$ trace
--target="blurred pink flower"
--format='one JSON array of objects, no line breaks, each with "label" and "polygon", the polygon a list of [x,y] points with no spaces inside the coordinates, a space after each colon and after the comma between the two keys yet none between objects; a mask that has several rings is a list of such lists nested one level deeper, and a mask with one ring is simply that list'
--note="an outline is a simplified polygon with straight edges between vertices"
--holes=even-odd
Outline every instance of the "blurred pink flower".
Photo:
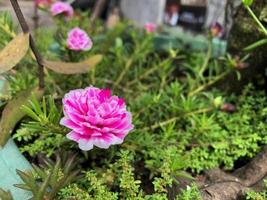
[{"label": "blurred pink flower", "polygon": [[67,17],[72,17],[74,12],[72,7],[69,3],[63,2],[56,2],[54,3],[53,3],[50,10],[53,16],[60,15],[58,14],[63,14]]},{"label": "blurred pink flower", "polygon": [[67,41],[67,47],[72,50],[76,51],[80,51],[81,50],[86,51],[91,49],[93,44],[92,41],[85,31],[77,27],[69,31]]},{"label": "blurred pink flower", "polygon": [[110,90],[106,89],[101,89],[93,87],[88,87],[84,89],[73,90],[66,94],[63,101],[64,116],[59,123],[73,130],[66,135],[71,140],[75,141],[79,144],[79,148],[83,150],[91,150],[95,146],[106,149],[110,147],[110,145],[121,144],[128,133],[133,129],[131,113],[127,111],[124,100],[116,96],[111,96]]},{"label": "blurred pink flower", "polygon": [[214,23],[212,23],[210,27],[210,30],[213,37],[219,37],[219,38],[223,36],[224,32],[224,28],[223,27],[220,23],[216,22]]},{"label": "blurred pink flower", "polygon": [[151,33],[155,32],[157,27],[156,24],[152,23],[146,23],[144,26],[144,27],[147,32],[147,33]]},{"label": "blurred pink flower", "polygon": [[45,8],[49,6],[52,2],[52,0],[35,0],[35,5],[40,8]]}]

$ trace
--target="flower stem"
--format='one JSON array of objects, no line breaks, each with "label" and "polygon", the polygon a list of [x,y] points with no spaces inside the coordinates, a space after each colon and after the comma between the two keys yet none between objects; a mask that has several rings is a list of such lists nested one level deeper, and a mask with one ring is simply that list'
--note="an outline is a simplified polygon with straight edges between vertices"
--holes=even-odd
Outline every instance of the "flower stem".
[{"label": "flower stem", "polygon": [[249,6],[245,6],[245,7],[248,11],[251,16],[259,26],[265,35],[267,36],[267,31],[265,27],[263,25],[259,20],[255,14],[254,13]]},{"label": "flower stem", "polygon": [[156,123],[149,128],[145,128],[144,130],[152,129],[153,130],[162,126],[164,126],[176,121],[181,118],[184,117],[190,116],[196,114],[203,114],[211,111],[214,110],[214,107],[209,107],[211,108],[205,108],[194,111],[189,112],[184,114],[180,116],[178,116],[168,119],[168,120],[157,123]]},{"label": "flower stem", "polygon": [[[44,88],[44,67],[42,63],[43,60],[41,55],[38,50],[33,39],[31,35],[30,36],[30,46],[38,64],[39,68],[39,86],[40,88]],[[28,33],[30,31],[29,28],[29,27],[25,19],[18,3],[17,0],[10,0],[12,6],[15,12],[21,27],[24,33]]]},{"label": "flower stem", "polygon": [[201,76],[202,76],[208,66],[209,62],[211,58],[212,52],[212,39],[209,39],[208,44],[208,49],[207,54],[204,61],[199,73]]},{"label": "flower stem", "polygon": [[214,78],[214,79],[203,85],[202,85],[196,89],[190,92],[188,95],[190,97],[206,89],[210,86],[214,84],[218,81],[223,78],[231,72],[231,70],[227,70],[229,71],[226,71],[220,75]]},{"label": "flower stem", "polygon": [[114,84],[114,87],[117,87],[119,85],[127,71],[129,70],[133,62],[133,58],[132,58],[128,59],[128,60],[124,69],[125,70],[122,70],[120,74]]}]

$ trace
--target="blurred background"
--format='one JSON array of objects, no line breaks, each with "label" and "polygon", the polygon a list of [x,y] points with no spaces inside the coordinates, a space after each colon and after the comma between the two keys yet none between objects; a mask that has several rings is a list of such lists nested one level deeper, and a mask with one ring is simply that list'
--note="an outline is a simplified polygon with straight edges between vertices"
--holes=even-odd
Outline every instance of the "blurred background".
[{"label": "blurred background", "polygon": [[[225,20],[225,14],[226,0],[97,0],[73,0],[67,2],[70,2],[74,8],[85,11],[89,10],[98,12],[95,14],[103,19],[108,21],[116,15],[121,18],[121,17],[132,20],[138,25],[144,26],[147,22],[172,27],[181,28],[195,32],[202,32],[207,27],[217,24],[219,31],[225,30],[227,26]],[[19,2],[26,16],[28,21],[31,25],[33,27],[34,2],[29,0],[20,0]],[[45,17],[40,17],[40,26],[48,26],[53,24],[50,16],[44,12],[40,12],[40,15],[45,15]],[[0,0],[0,10],[12,10],[8,0]],[[225,31],[220,33],[220,37],[225,38],[227,32]],[[233,0],[232,2],[236,1],[239,4],[239,0]]]}]

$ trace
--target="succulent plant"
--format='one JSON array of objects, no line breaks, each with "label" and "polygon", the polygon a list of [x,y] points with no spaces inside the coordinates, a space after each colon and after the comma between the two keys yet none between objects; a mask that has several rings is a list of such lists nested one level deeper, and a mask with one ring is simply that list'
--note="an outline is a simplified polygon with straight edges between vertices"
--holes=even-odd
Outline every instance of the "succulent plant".
[{"label": "succulent plant", "polygon": [[[19,170],[17,170],[18,175],[20,176],[23,182],[22,184],[16,184],[15,186],[21,189],[26,190],[32,192],[32,199],[37,200],[51,200],[55,198],[59,190],[67,185],[73,181],[77,176],[79,171],[74,169],[75,166],[74,161],[76,156],[74,155],[71,156],[65,155],[61,157],[57,153],[56,157],[56,161],[54,162],[50,159],[43,159],[44,164],[40,166],[33,164],[33,170],[24,172]],[[2,194],[8,195],[8,193],[6,192]]]}]

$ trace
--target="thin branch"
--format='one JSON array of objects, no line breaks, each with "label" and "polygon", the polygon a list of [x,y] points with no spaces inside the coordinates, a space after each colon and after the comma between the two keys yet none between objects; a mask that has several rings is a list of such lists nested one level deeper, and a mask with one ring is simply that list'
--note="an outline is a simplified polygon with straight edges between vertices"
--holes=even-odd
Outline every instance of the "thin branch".
[{"label": "thin branch", "polygon": [[232,72],[232,70],[228,70],[217,76],[212,80],[211,80],[207,83],[203,85],[202,85],[194,90],[190,92],[189,92],[188,96],[190,97],[200,92],[201,92],[217,82],[226,76],[231,72]]},{"label": "thin branch", "polygon": [[[39,68],[39,86],[40,88],[44,88],[44,67],[42,63],[43,60],[41,55],[38,50],[33,39],[31,35],[30,36],[30,46],[38,64]],[[18,3],[17,0],[10,0],[10,1],[15,12],[21,27],[24,33],[28,33],[30,30],[28,25],[25,19]]]},{"label": "thin branch", "polygon": [[91,23],[93,23],[96,19],[98,17],[101,15],[104,9],[106,4],[108,1],[109,0],[100,0],[96,1],[93,11],[93,12],[90,18]]}]

